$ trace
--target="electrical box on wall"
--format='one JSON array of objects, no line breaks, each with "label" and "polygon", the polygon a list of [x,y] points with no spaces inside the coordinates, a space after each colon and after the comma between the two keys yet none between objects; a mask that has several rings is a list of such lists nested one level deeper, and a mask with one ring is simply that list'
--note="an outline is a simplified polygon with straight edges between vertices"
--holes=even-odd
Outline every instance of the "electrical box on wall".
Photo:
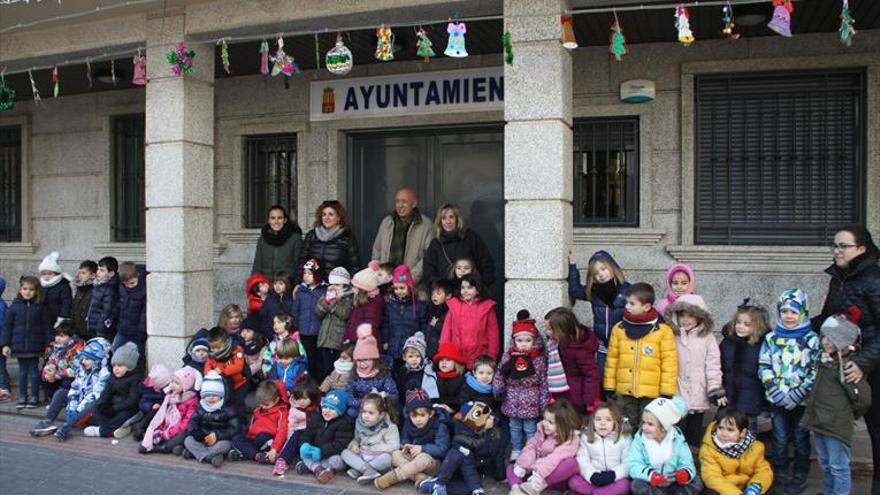
[{"label": "electrical box on wall", "polygon": [[647,80],[629,80],[621,83],[620,90],[620,97],[623,102],[628,103],[641,103],[653,101],[655,97],[655,85],[653,81]]}]

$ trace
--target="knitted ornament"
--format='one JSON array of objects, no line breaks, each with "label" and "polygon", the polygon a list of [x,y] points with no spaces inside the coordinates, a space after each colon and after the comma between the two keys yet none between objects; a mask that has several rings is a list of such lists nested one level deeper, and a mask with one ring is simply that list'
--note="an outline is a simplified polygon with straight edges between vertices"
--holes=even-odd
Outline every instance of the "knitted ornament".
[{"label": "knitted ornament", "polygon": [[689,13],[687,8],[681,4],[676,8],[675,15],[676,20],[675,23],[676,28],[678,31],[678,41],[685,46],[689,46],[695,39],[695,38],[689,24]]},{"label": "knitted ornament", "polygon": [[221,61],[224,70],[227,75],[231,75],[232,74],[230,62],[230,58],[227,44],[225,39],[221,39],[217,44],[220,45],[221,49],[220,53]]},{"label": "knitted ornament", "polygon": [[133,65],[133,73],[132,84],[142,86],[146,85],[148,82],[146,66],[146,59],[139,50],[138,53],[134,56],[132,61]]},{"label": "knitted ornament", "polygon": [[555,340],[551,339],[548,343],[547,363],[548,386],[550,394],[561,394],[566,392],[570,389],[558,349],[558,345]]},{"label": "knitted ornament", "polygon": [[628,50],[622,28],[619,23],[615,15],[615,21],[610,28],[611,32],[609,49],[609,53],[614,57],[617,62],[622,61],[623,56],[627,54]]},{"label": "knitted ornament", "polygon": [[722,8],[723,20],[722,18],[723,25],[722,32],[722,36],[726,38],[731,42],[735,41],[740,38],[740,34],[734,32],[735,24],[732,6],[728,4]]},{"label": "knitted ornament", "polygon": [[462,22],[450,22],[447,27],[447,31],[449,35],[447,46],[444,52],[445,55],[455,58],[464,58],[468,56],[465,45],[466,24]]},{"label": "knitted ornament", "polygon": [[508,30],[503,33],[502,39],[504,50],[504,54],[505,64],[512,65],[514,58],[511,33]]},{"label": "knitted ornament", "polygon": [[852,40],[857,32],[854,28],[854,20],[851,14],[848,3],[849,0],[842,0],[842,5],[840,17],[841,23],[838,31],[841,43],[848,47],[852,45]]},{"label": "knitted ornament", "polygon": [[357,340],[353,354],[353,359],[356,360],[379,359],[380,358],[377,341],[372,332],[372,326],[366,322],[357,327]]},{"label": "knitted ornament", "polygon": [[14,90],[8,85],[4,77],[0,74],[0,110],[9,110],[15,107],[15,98],[16,94]]},{"label": "knitted ornament", "polygon": [[345,75],[349,73],[353,67],[353,55],[348,47],[345,46],[342,35],[337,33],[336,43],[334,47],[327,51],[325,58],[325,64],[328,71],[335,75]]},{"label": "knitted ornament", "polygon": [[768,28],[780,35],[786,37],[791,37],[791,14],[793,13],[794,7],[793,3],[789,0],[773,0],[774,10],[772,18],[768,24]]},{"label": "knitted ornament", "polygon": [[417,55],[423,58],[424,63],[430,63],[430,58],[435,56],[435,53],[432,47],[433,45],[425,30],[420,27],[419,28],[416,33],[417,37]]},{"label": "knitted ornament", "polygon": [[56,98],[59,96],[60,90],[60,84],[58,70],[58,66],[53,67],[51,75],[52,75],[53,89],[53,97]]},{"label": "knitted ornament", "polygon": [[378,27],[376,32],[377,40],[377,44],[374,56],[377,59],[381,61],[390,61],[394,59],[393,48],[393,44],[394,36],[391,30],[383,24]]},{"label": "knitted ornament", "polygon": [[[286,54],[284,50],[284,42],[282,37],[279,37],[277,41],[277,49],[274,55],[268,58],[274,63],[271,72],[272,77],[281,74],[288,77],[299,72],[299,68],[296,64],[293,57]],[[285,77],[285,88],[289,88],[289,82]]]},{"label": "knitted ornament", "polygon": [[173,76],[180,76],[185,73],[192,73],[193,64],[192,60],[195,55],[195,51],[187,49],[187,46],[183,43],[178,43],[173,50],[166,53],[166,60],[171,65]]},{"label": "knitted ornament", "polygon": [[260,68],[260,73],[264,75],[269,74],[269,69],[268,65],[269,59],[269,49],[268,42],[264,39],[261,43],[259,51],[261,63]]}]

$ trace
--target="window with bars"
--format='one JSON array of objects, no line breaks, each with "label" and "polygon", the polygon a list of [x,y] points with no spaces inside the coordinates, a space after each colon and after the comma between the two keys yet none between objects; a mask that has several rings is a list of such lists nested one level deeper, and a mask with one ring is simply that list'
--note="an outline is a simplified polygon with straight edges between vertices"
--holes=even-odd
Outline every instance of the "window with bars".
[{"label": "window with bars", "polygon": [[0,242],[20,242],[22,238],[21,205],[21,153],[22,149],[21,140],[21,126],[16,126],[0,127]]},{"label": "window with bars", "polygon": [[295,219],[297,215],[297,139],[295,134],[251,136],[245,137],[246,155],[245,226],[251,228],[260,227],[266,223],[268,207],[278,204],[287,208],[290,218]]},{"label": "window with bars", "polygon": [[111,198],[113,198],[112,227],[113,242],[145,242],[145,118],[143,114],[113,117],[112,122],[112,153],[113,187]]},{"label": "window with bars", "polygon": [[576,226],[620,226],[637,227],[639,222],[638,207],[639,155],[639,124],[638,117],[577,119],[574,123],[573,143],[574,147],[574,222]]},{"label": "window with bars", "polygon": [[826,245],[840,225],[864,223],[865,217],[865,174],[864,137],[866,130],[864,102],[865,73],[857,70],[734,74],[698,76],[695,80],[696,145],[695,190],[695,240],[697,244],[756,245]]}]

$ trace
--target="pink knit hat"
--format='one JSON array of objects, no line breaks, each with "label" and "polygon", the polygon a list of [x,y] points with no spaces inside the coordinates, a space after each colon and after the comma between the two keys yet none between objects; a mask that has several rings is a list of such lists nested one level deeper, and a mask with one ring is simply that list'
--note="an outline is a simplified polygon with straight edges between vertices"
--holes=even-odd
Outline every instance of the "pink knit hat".
[{"label": "pink knit hat", "polygon": [[379,294],[378,285],[378,272],[380,264],[375,260],[371,260],[368,267],[356,273],[352,278],[351,285],[367,293],[369,297],[374,297]]},{"label": "pink knit hat", "polygon": [[410,268],[405,264],[401,264],[394,268],[392,282],[394,284],[405,284],[409,289],[411,297],[415,295],[415,286],[412,274]]},{"label": "pink knit hat", "polygon": [[357,340],[353,354],[353,359],[358,360],[377,359],[380,357],[376,338],[372,335],[372,326],[366,322],[357,326]]},{"label": "pink knit hat", "polygon": [[184,392],[191,391],[199,391],[201,388],[202,376],[197,370],[188,366],[186,366],[174,372],[174,377],[181,385]]}]

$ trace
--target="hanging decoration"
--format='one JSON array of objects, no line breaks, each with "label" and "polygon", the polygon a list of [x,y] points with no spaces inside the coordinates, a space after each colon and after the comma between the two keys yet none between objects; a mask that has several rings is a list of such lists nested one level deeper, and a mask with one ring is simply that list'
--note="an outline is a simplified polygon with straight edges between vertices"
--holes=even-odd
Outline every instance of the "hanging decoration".
[{"label": "hanging decoration", "polygon": [[42,105],[41,97],[34,80],[33,75],[31,70],[28,70],[28,74],[31,85],[33,99],[36,104]]},{"label": "hanging decoration", "polygon": [[144,86],[148,83],[146,63],[146,58],[139,49],[137,53],[133,58],[133,73],[132,84],[140,86]]},{"label": "hanging decoration", "polygon": [[733,11],[732,7],[729,3],[722,8],[723,20],[722,36],[726,38],[731,42],[735,41],[740,38],[740,34],[735,32],[734,31],[736,25],[734,21]]},{"label": "hanging decoration", "polygon": [[111,77],[112,85],[115,87],[117,85],[117,81],[115,69],[115,59],[111,59]]},{"label": "hanging decoration", "polygon": [[786,37],[791,37],[791,15],[794,10],[794,4],[789,0],[773,0],[774,9],[772,19],[768,24],[768,28],[780,35]]},{"label": "hanging decoration", "polygon": [[385,61],[385,62],[393,60],[394,56],[393,51],[393,44],[394,36],[391,30],[383,24],[378,27],[376,32],[377,40],[377,44],[374,57],[381,61]]},{"label": "hanging decoration", "polygon": [[7,84],[4,74],[0,73],[0,110],[9,110],[14,109],[16,92]]},{"label": "hanging decoration", "polygon": [[285,89],[289,89],[289,77],[295,73],[300,72],[299,68],[295,62],[294,57],[287,55],[283,48],[284,44],[283,37],[279,36],[277,43],[277,49],[274,55],[269,57],[273,64],[271,71],[271,76],[277,76],[282,73],[285,77],[284,82]]},{"label": "hanging decoration", "polygon": [[675,26],[678,31],[678,41],[685,46],[688,46],[695,41],[695,38],[689,24],[689,11],[682,3],[675,9]]},{"label": "hanging decoration", "polygon": [[848,0],[842,0],[842,7],[840,16],[841,22],[839,29],[839,35],[841,43],[848,47],[852,45],[853,38],[857,32],[854,28],[854,20],[849,9]]},{"label": "hanging decoration", "polygon": [[572,16],[562,15],[561,20],[562,34],[561,39],[563,47],[570,50],[576,49],[579,46],[577,42],[574,30],[574,21]]},{"label": "hanging decoration", "polygon": [[416,46],[417,44],[417,55],[422,58],[424,63],[430,63],[430,58],[435,56],[435,53],[432,47],[433,45],[426,31],[420,26],[416,32],[417,38]]},{"label": "hanging decoration", "polygon": [[449,35],[447,46],[444,53],[447,56],[455,58],[464,58],[468,56],[465,45],[465,40],[466,26],[464,22],[450,22],[447,27],[447,31]]},{"label": "hanging decoration", "polygon": [[628,53],[628,49],[622,27],[620,25],[616,12],[614,12],[614,22],[610,28],[611,31],[609,49],[610,54],[614,57],[616,62],[621,62],[623,57]]},{"label": "hanging decoration", "polygon": [[58,67],[54,66],[52,70],[51,76],[53,85],[53,98],[58,98],[60,91],[60,83],[59,78]]},{"label": "hanging decoration", "polygon": [[220,45],[220,55],[221,61],[224,71],[228,75],[232,74],[231,68],[230,59],[226,38],[221,38],[217,44]]},{"label": "hanging decoration", "polygon": [[92,71],[89,59],[86,59],[86,77],[88,84],[88,89],[92,89],[93,86]]},{"label": "hanging decoration", "polygon": [[336,42],[334,47],[327,51],[325,58],[325,64],[326,68],[331,74],[343,76],[348,74],[353,69],[353,56],[350,50],[344,43],[343,37],[341,33],[337,33]]},{"label": "hanging decoration", "polygon": [[178,43],[173,50],[169,51],[166,55],[166,59],[171,66],[173,75],[176,76],[180,76],[186,73],[191,73],[193,68],[192,61],[195,55],[194,50],[188,50],[186,45],[183,43]]},{"label": "hanging decoration", "polygon": [[504,59],[506,64],[512,65],[514,58],[512,43],[512,37],[510,32],[507,29],[503,34],[502,39],[504,50]]},{"label": "hanging decoration", "polygon": [[270,72],[268,67],[269,57],[268,50],[269,52],[269,46],[267,40],[262,40],[259,51],[261,60],[260,71],[261,74],[266,75]]}]

